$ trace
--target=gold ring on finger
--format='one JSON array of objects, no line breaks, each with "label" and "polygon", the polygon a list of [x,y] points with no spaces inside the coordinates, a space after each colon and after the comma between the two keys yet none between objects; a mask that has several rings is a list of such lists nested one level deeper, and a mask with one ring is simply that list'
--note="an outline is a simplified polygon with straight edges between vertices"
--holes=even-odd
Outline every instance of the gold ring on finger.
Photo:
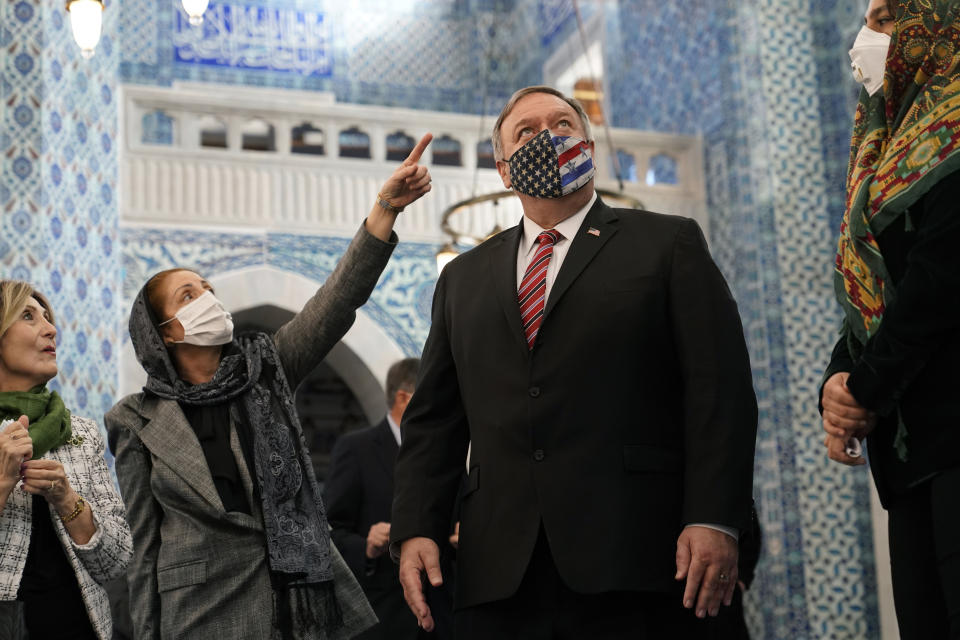
[{"label": "gold ring on finger", "polygon": [[48,491],[51,492],[55,489],[56,485],[56,481],[51,480],[50,483],[50,485]]}]

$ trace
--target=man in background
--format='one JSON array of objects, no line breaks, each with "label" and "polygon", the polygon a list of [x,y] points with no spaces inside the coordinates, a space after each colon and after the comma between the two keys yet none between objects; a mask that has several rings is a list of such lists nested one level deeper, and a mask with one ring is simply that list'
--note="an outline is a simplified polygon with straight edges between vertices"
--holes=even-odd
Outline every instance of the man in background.
[{"label": "man in background", "polygon": [[338,440],[333,450],[329,477],[326,483],[324,497],[332,530],[332,538],[357,578],[381,622],[360,636],[364,640],[412,640],[420,638],[440,638],[435,634],[428,634],[419,628],[416,619],[406,606],[398,579],[397,568],[386,552],[389,538],[394,468],[400,442],[400,421],[414,391],[420,361],[416,358],[408,358],[394,363],[388,371],[386,383],[387,414],[379,424],[344,435]]}]

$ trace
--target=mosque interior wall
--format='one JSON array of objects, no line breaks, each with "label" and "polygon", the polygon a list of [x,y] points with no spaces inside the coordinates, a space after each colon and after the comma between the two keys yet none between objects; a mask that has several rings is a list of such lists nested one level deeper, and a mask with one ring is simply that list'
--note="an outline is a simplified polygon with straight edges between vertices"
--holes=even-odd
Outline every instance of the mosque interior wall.
[{"label": "mosque interior wall", "polygon": [[[190,264],[216,280],[267,267],[322,283],[350,239],[343,233],[300,233],[295,229],[204,228],[122,222],[118,194],[119,98],[124,86],[170,87],[185,82],[268,88],[302,97],[303,92],[331,92],[337,102],[488,116],[486,127],[514,89],[543,81],[543,65],[578,33],[570,0],[368,0],[359,3],[244,0],[212,4],[202,33],[188,26],[176,0],[128,0],[107,3],[103,38],[92,60],[80,59],[61,1],[18,0],[2,6],[2,147],[0,267],[5,277],[25,278],[50,295],[59,317],[61,372],[54,385],[77,412],[101,419],[122,387],[117,374],[129,303],[148,273],[176,264]],[[870,521],[868,472],[830,464],[822,450],[816,400],[819,377],[839,328],[829,269],[842,203],[854,90],[845,55],[861,22],[860,0],[624,0],[583,4],[583,19],[603,21],[603,70],[609,121],[616,127],[695,136],[701,145],[710,246],[738,302],[749,347],[760,409],[755,494],[765,537],[757,580],[746,600],[754,636],[773,639],[880,638],[877,575]],[[428,331],[437,244],[421,238],[401,243],[364,312],[399,353],[417,355]],[[301,43],[254,56],[240,27],[242,15]]]}]

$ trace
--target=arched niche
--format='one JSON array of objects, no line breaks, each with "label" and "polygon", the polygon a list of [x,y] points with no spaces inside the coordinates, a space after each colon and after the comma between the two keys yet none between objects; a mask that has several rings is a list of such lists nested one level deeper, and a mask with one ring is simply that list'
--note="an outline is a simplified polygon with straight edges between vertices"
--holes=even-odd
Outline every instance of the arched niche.
[{"label": "arched niche", "polygon": [[656,185],[677,185],[679,181],[677,160],[669,154],[663,153],[650,157],[646,178],[646,183],[651,186]]},{"label": "arched niche", "polygon": [[403,131],[399,130],[389,134],[386,137],[386,161],[404,161],[416,145],[414,138]]},{"label": "arched niche", "polygon": [[227,126],[224,120],[213,115],[204,115],[197,121],[197,129],[199,133],[199,146],[206,148],[227,148]]},{"label": "arched niche", "polygon": [[273,125],[261,118],[252,118],[243,124],[241,131],[241,147],[244,150],[257,151],[276,151],[275,129]]},{"label": "arched niche", "polygon": [[496,165],[492,140],[488,138],[488,139],[479,142],[476,146],[477,164],[478,168],[486,168],[495,169]]},{"label": "arched niche", "polygon": [[170,146],[174,143],[174,118],[168,114],[162,109],[155,109],[144,114],[141,120],[141,143],[148,144]]},{"label": "arched niche", "polygon": [[291,129],[291,153],[314,155],[324,155],[325,151],[325,139],[323,130],[311,122],[306,121]]},{"label": "arched niche", "polygon": [[[611,173],[613,177],[628,182],[637,182],[637,164],[634,155],[622,149],[617,149],[616,154],[617,164],[611,162]],[[617,175],[617,169],[619,169],[619,175]]]},{"label": "arched niche", "polygon": [[432,156],[432,164],[436,166],[453,166],[457,167],[462,166],[462,146],[459,141],[448,134],[443,134],[433,140],[431,144]]},{"label": "arched niche", "polygon": [[371,158],[371,148],[369,135],[358,127],[354,126],[340,132],[338,137],[339,155],[341,157],[363,158],[367,159]]}]

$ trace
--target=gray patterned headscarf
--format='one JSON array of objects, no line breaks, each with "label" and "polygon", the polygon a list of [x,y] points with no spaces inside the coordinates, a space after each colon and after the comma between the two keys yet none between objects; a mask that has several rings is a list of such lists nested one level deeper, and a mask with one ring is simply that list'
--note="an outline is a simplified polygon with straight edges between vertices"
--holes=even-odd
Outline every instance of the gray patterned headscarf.
[{"label": "gray patterned headscarf", "polygon": [[251,436],[257,491],[261,500],[270,572],[275,598],[276,632],[283,638],[306,638],[319,636],[341,625],[342,616],[334,595],[329,529],[323,504],[294,404],[292,393],[282,368],[274,342],[267,334],[257,332],[235,337],[232,350],[226,347],[217,371],[209,382],[191,385],[180,378],[161,336],[144,287],[134,300],[129,323],[129,332],[138,359],[149,376],[144,392],[189,405],[210,405],[229,402],[231,414],[239,430]]}]

